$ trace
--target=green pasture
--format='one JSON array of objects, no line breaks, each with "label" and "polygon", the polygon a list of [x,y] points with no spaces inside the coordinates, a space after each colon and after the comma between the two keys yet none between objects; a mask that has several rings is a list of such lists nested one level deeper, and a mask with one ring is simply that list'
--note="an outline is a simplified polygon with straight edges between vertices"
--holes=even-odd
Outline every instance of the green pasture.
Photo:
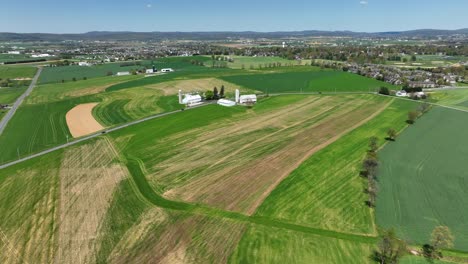
[{"label": "green pasture", "polygon": [[[251,66],[257,69],[261,66],[264,67],[269,64],[276,63],[281,63],[283,67],[289,64],[298,65],[298,61],[288,60],[283,58],[277,57],[260,57],[238,56],[230,56],[235,61],[231,62],[226,62],[228,67],[234,69],[240,69],[245,68],[243,69],[249,70]],[[205,57],[209,59],[203,64],[208,67],[212,67],[212,59],[210,55]]]},{"label": "green pasture", "polygon": [[248,88],[262,91],[266,93],[289,93],[312,92],[376,92],[381,86],[385,86],[394,89],[394,86],[372,79],[349,73],[337,71],[325,70],[320,70],[314,67],[309,67],[310,71],[278,73],[229,76],[223,77],[224,80]]},{"label": "green pasture", "polygon": [[374,218],[373,213],[365,203],[368,195],[363,192],[366,182],[360,175],[361,163],[365,156],[368,146],[369,138],[374,136],[378,137],[380,146],[385,143],[386,131],[390,128],[401,130],[406,126],[407,112],[415,107],[414,102],[404,101],[393,101],[391,105],[375,118],[341,138],[312,156],[291,173],[269,196],[257,211],[256,215],[278,218],[284,221],[346,232],[371,234],[375,233]]},{"label": "green pasture", "polygon": [[37,70],[37,68],[30,66],[10,66],[0,65],[0,79],[5,79],[26,78],[33,78]]},{"label": "green pasture", "polygon": [[96,94],[104,91],[108,87],[120,83],[143,78],[142,76],[137,76],[131,75],[129,76],[111,76],[96,78],[74,82],[56,83],[42,84],[37,86],[33,91],[26,99],[26,104],[34,104],[54,102],[61,101],[61,100],[79,97],[89,94]]},{"label": "green pasture", "polygon": [[20,95],[24,93],[27,88],[28,87],[13,87],[11,88],[0,88],[0,104],[10,104],[14,102]]},{"label": "green pasture", "polygon": [[312,235],[286,230],[262,226],[252,226],[247,230],[230,259],[229,263],[330,263],[372,263],[370,258],[373,249],[371,245],[350,241],[346,241]]},{"label": "green pasture", "polygon": [[464,89],[449,90],[433,92],[430,95],[431,102],[433,102],[442,105],[457,108],[463,110],[468,110],[468,89]]},{"label": "green pasture", "polygon": [[388,144],[379,154],[381,164],[379,175],[379,192],[376,213],[378,225],[385,228],[394,227],[402,238],[417,244],[427,243],[434,226],[445,225],[449,227],[455,236],[455,248],[466,251],[468,247],[468,212],[466,208],[468,201],[468,179],[466,158],[468,153],[466,132],[468,128],[468,113],[459,111],[437,107],[426,114],[399,136],[396,141]]}]

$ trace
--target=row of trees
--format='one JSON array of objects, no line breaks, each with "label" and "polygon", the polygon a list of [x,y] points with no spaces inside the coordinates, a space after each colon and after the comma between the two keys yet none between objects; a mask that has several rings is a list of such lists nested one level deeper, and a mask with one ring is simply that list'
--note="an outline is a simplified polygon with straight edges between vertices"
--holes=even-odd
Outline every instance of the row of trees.
[{"label": "row of trees", "polygon": [[[384,230],[377,249],[373,254],[373,259],[379,263],[384,264],[394,264],[399,263],[400,259],[407,253],[408,247],[406,242],[397,238],[394,229]],[[432,232],[430,242],[422,246],[421,253],[431,264],[434,260],[443,258],[442,249],[449,249],[453,247],[454,237],[450,230],[447,226],[436,226]]]},{"label": "row of trees", "polygon": [[223,84],[218,92],[218,87],[214,87],[212,91],[210,90],[206,91],[204,94],[206,100],[215,100],[226,97],[225,96],[225,88]]}]

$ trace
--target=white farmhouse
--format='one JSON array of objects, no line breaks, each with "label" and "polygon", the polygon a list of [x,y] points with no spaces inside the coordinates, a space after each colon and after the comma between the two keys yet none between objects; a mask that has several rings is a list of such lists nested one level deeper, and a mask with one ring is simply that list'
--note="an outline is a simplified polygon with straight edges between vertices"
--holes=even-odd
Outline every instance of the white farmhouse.
[{"label": "white farmhouse", "polygon": [[401,91],[397,91],[396,94],[397,97],[408,97],[408,95],[406,91],[402,90]]}]

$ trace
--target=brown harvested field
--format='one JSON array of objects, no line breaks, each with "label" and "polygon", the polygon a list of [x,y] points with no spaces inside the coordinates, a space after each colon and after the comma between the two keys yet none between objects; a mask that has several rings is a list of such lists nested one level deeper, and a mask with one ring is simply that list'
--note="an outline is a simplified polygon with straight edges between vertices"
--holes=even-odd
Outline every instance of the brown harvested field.
[{"label": "brown harvested field", "polygon": [[128,173],[126,169],[115,162],[116,154],[110,143],[105,140],[99,140],[94,143],[70,149],[65,152],[60,171],[60,203],[58,229],[58,247],[56,259],[56,263],[94,263],[96,260],[94,255],[97,251],[96,240],[99,228],[102,223],[112,200],[113,194],[120,181],[127,177]]},{"label": "brown harvested field", "polygon": [[[376,113],[387,107],[387,101],[375,99],[368,96],[342,96],[338,97],[328,96],[316,96],[306,98],[292,105],[269,111],[260,115],[253,111],[225,123],[217,123],[164,139],[164,143],[170,141],[174,146],[166,155],[166,159],[148,163],[149,180],[154,187],[164,186],[165,190],[164,196],[170,199],[204,203],[219,208],[252,214],[271,191],[286,177],[306,159],[319,150],[330,144],[346,133],[365,122]],[[156,145],[151,147],[148,151],[157,151],[160,146]]]},{"label": "brown harvested field", "polygon": [[66,114],[66,118],[67,124],[71,134],[75,138],[91,134],[105,128],[97,122],[92,114],[92,109],[99,103],[89,103],[87,104],[81,104],[77,106],[72,109]]},{"label": "brown harvested field", "polygon": [[216,86],[219,90],[223,84],[225,87],[225,93],[234,93],[236,89],[243,91],[248,91],[248,89],[242,87],[219,79],[213,78],[204,78],[202,79],[179,80],[173,81],[165,82],[144,87],[160,90],[163,92],[163,95],[172,95],[177,94],[179,90],[186,92],[202,91],[211,90]]},{"label": "brown harvested field", "polygon": [[[114,251],[108,263],[156,263],[167,264],[190,263],[227,263],[229,257],[235,249],[242,236],[246,229],[246,224],[228,220],[216,219],[197,215],[191,216],[182,215],[175,212],[166,212],[162,218],[160,212],[155,213],[154,210],[162,210],[160,209],[152,209],[141,223],[129,231],[127,236],[121,241],[129,240],[133,247],[117,247]],[[129,232],[139,230],[136,235]],[[153,219],[150,217],[153,213],[157,216]],[[137,236],[139,241],[133,242]],[[127,244],[127,241],[121,244]]]}]

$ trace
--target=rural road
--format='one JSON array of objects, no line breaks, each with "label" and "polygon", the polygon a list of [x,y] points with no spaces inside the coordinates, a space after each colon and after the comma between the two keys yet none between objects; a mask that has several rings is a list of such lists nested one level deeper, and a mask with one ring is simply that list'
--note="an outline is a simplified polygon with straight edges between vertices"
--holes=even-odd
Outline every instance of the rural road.
[{"label": "rural road", "polygon": [[[37,157],[42,156],[47,154],[70,146],[75,145],[80,143],[102,135],[108,133],[119,130],[138,124],[151,120],[159,118],[181,112],[181,110],[176,110],[178,111],[167,112],[151,116],[111,128],[86,136],[77,139],[65,144],[54,147],[20,159],[7,163],[0,165],[0,170],[14,165]],[[184,109],[187,111],[208,105],[213,103],[206,103],[201,105]]]},{"label": "rural road", "polygon": [[19,97],[13,105],[12,107],[3,118],[0,122],[0,135],[2,134],[4,130],[8,123],[14,115],[19,107],[27,96],[32,92],[42,71],[42,67],[39,67],[38,70],[31,83],[27,90]]}]

